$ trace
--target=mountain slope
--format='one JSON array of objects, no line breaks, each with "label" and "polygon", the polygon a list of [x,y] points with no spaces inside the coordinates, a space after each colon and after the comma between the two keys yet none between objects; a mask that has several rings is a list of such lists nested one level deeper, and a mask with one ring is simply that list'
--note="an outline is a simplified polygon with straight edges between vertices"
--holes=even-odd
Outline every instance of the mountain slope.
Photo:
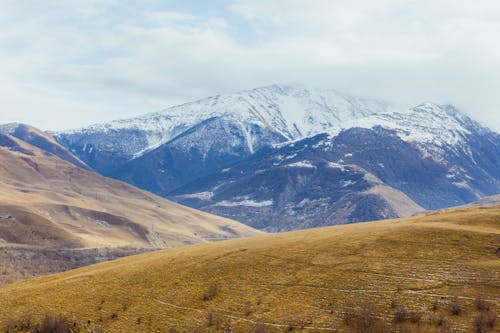
[{"label": "mountain slope", "polygon": [[486,207],[500,205],[500,194],[498,195],[496,195],[483,198],[469,205],[473,206]]},{"label": "mountain slope", "polygon": [[[58,224],[79,237],[86,246],[106,246],[114,244],[129,245],[135,242],[141,245],[155,245],[155,239],[165,246],[202,242],[207,239],[235,235],[240,231],[252,234],[251,229],[230,220],[217,217],[175,204],[121,182],[105,178],[94,173],[80,169],[60,159],[47,156],[41,151],[18,140],[10,137],[24,149],[32,151],[33,156],[1,147],[1,160],[0,169],[2,191],[0,195],[3,205],[18,206],[33,210],[38,215],[49,217],[53,224]],[[121,229],[130,235],[125,238],[113,232]],[[223,231],[225,227],[229,229],[234,228],[234,232]],[[133,232],[127,232],[128,229],[137,229]]]},{"label": "mountain slope", "polygon": [[[382,114],[354,122],[352,126],[375,130],[381,132],[393,131],[395,137],[407,143],[407,148],[391,154],[384,154],[387,144],[379,135],[371,138],[365,137],[360,138],[354,137],[347,138],[343,144],[347,153],[352,150],[368,152],[354,156],[348,155],[344,160],[356,163],[372,172],[385,183],[405,193],[419,204],[428,209],[433,209],[454,206],[471,202],[481,197],[500,193],[500,135],[478,124],[451,106],[426,103],[402,113]],[[415,163],[408,164],[404,156],[410,151],[419,150],[420,157],[414,153],[414,160],[428,165],[424,169],[416,170]]]},{"label": "mountain slope", "polygon": [[[190,206],[224,216],[229,216],[257,228],[269,231],[282,231],[389,218],[408,216],[424,210],[404,194],[386,185],[372,173],[354,163],[344,163],[339,160],[346,154],[341,148],[342,144],[326,135],[319,135],[274,149],[263,150],[240,163],[181,188],[171,194],[173,199]],[[359,137],[359,130],[349,130],[352,136]]]},{"label": "mountain slope", "polygon": [[55,139],[46,133],[26,124],[12,123],[10,124],[0,125],[0,133],[10,135],[15,137],[42,150],[46,153],[54,155],[83,169],[90,170],[88,166],[65,148],[58,143]]},{"label": "mountain slope", "polygon": [[[212,97],[174,107],[138,118],[123,120],[55,134],[57,140],[67,147],[89,165],[102,174],[121,179],[134,181],[133,184],[149,190],[157,190],[146,181],[139,175],[141,167],[146,167],[161,181],[159,193],[163,193],[239,160],[270,144],[289,141],[320,133],[329,128],[341,128],[342,124],[354,119],[389,110],[391,106],[384,102],[350,96],[331,90],[313,90],[302,87],[281,85],[274,85],[237,93]],[[193,169],[184,173],[163,160],[190,158],[190,165],[197,165]]]},{"label": "mountain slope", "polygon": [[[120,179],[163,196],[167,195],[173,189],[216,171],[231,164],[238,162],[262,148],[269,146],[276,142],[283,142],[285,138],[276,133],[255,125],[246,125],[221,118],[211,118],[199,124],[157,148],[128,162],[114,172],[113,177]],[[259,139],[249,143],[254,137]]]},{"label": "mountain slope", "polygon": [[[187,205],[235,219],[256,227],[274,231],[290,230],[315,226],[349,223],[386,218],[408,216],[426,208],[431,209],[461,205],[498,192],[500,188],[500,140],[488,141],[495,135],[474,136],[473,140],[467,139],[467,151],[461,146],[434,145],[435,141],[431,143],[407,140],[408,132],[402,136],[395,127],[388,129],[376,125],[370,128],[355,127],[332,135],[325,134],[283,145],[277,148],[264,150],[237,164],[180,188],[170,194],[173,199]],[[396,204],[392,199],[395,195],[398,199]]]},{"label": "mountain slope", "polygon": [[[306,331],[369,332],[357,329],[356,307],[362,307],[365,317],[359,318],[370,326],[378,325],[378,332],[390,332],[381,325],[382,320],[395,331],[433,332],[438,331],[473,332],[473,318],[479,315],[475,299],[481,294],[492,312],[482,310],[483,316],[499,310],[500,292],[498,285],[498,242],[500,238],[500,206],[486,208],[473,208],[421,215],[412,218],[315,229],[241,239],[144,254],[12,285],[0,290],[0,321],[15,320],[30,312],[34,321],[47,313],[65,316],[75,323],[83,323],[86,328],[101,327],[107,332],[146,332],[167,330],[183,332],[250,331],[281,332],[285,330]],[[457,316],[451,313],[457,306],[460,310]]]},{"label": "mountain slope", "polygon": [[93,172],[82,169],[49,153],[10,135],[0,134],[0,246],[6,249],[38,249],[42,252],[54,248],[75,249],[77,255],[80,248],[115,248],[120,247],[145,248],[172,247],[229,238],[253,235],[258,232],[237,222],[184,207],[133,187],[125,183],[103,177]]}]

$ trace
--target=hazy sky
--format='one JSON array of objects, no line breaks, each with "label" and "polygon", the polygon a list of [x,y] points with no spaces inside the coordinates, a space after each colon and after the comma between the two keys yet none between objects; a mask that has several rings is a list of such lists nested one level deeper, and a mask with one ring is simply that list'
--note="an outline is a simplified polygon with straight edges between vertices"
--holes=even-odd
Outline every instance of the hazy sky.
[{"label": "hazy sky", "polygon": [[26,122],[45,129],[63,129],[142,114],[214,94],[237,91],[274,83],[292,83],[331,88],[350,93],[389,100],[409,107],[427,101],[453,104],[493,129],[500,131],[500,1],[462,0],[278,0],[192,1],[44,0],[0,0],[0,123],[15,121]]}]

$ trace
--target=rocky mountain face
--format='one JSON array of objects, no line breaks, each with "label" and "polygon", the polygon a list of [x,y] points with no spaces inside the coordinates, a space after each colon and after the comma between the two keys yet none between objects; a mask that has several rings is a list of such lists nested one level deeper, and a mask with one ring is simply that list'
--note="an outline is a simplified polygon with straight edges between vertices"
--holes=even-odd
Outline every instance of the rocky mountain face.
[{"label": "rocky mountain face", "polygon": [[500,193],[500,136],[475,122],[451,106],[425,103],[408,110],[401,110],[385,102],[349,96],[332,90],[315,90],[302,87],[275,85],[229,95],[217,96],[170,108],[158,113],[56,134],[57,140],[90,166],[101,173],[122,180],[193,207],[235,219],[261,229],[277,231],[405,216],[424,209],[434,209],[466,204],[484,196]]},{"label": "rocky mountain face", "polygon": [[157,148],[130,161],[114,171],[113,176],[158,194],[165,196],[174,189],[217,171],[227,166],[238,162],[264,147],[268,147],[277,142],[282,142],[286,139],[279,134],[256,124],[247,125],[239,124],[223,118],[215,117],[202,122]]},{"label": "rocky mountain face", "polygon": [[[174,199],[187,205],[225,216],[231,216],[254,227],[271,231],[281,231],[388,218],[411,215],[423,209],[401,192],[384,184],[377,176],[357,164],[341,161],[341,157],[345,155],[342,149],[337,148],[338,141],[325,134],[321,134],[277,149],[266,149],[239,163],[181,188],[171,194]],[[362,130],[354,129],[345,134],[357,136]]]}]

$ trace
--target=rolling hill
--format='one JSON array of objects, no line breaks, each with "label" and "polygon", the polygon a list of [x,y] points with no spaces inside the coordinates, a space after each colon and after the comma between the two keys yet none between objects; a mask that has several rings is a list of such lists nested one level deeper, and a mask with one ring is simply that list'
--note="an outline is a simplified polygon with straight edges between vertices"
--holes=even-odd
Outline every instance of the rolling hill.
[{"label": "rolling hill", "polygon": [[0,289],[0,325],[13,327],[20,322],[36,322],[47,313],[65,317],[71,324],[89,331],[97,329],[107,332],[276,332],[281,331],[329,332],[498,332],[497,313],[500,309],[500,206],[481,208],[468,208],[423,214],[409,218],[322,228],[246,238],[147,253],[14,284]]},{"label": "rolling hill", "polygon": [[88,166],[68,150],[57,142],[52,136],[34,127],[20,123],[11,123],[9,124],[0,125],[0,134],[9,135],[17,138],[25,142],[42,150],[46,154],[51,154],[56,156],[79,167],[88,170],[92,169]]},{"label": "rolling hill", "polygon": [[103,177],[91,171],[75,166],[74,156],[41,132],[29,130],[31,139],[39,132],[44,144],[41,149],[9,134],[0,134],[0,245],[2,249],[0,256],[3,270],[0,279],[0,284],[42,273],[48,273],[74,266],[92,263],[114,257],[114,253],[124,254],[137,253],[137,249],[167,248],[237,237],[254,235],[259,232],[237,222],[198,211],[169,201],[138,189],[125,183]]}]

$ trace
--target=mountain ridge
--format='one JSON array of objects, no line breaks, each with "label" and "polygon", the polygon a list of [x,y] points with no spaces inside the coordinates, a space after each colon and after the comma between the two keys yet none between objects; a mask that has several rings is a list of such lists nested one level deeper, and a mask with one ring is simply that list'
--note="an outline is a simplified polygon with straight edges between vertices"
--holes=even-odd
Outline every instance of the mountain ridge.
[{"label": "mountain ridge", "polygon": [[[387,186],[408,196],[412,207],[421,206],[425,209],[443,208],[467,203],[484,196],[500,193],[500,135],[488,129],[450,105],[443,105],[427,102],[406,110],[399,109],[386,102],[356,97],[331,90],[310,89],[300,86],[274,85],[232,94],[215,96],[169,108],[159,113],[149,114],[145,116],[57,134],[56,139],[96,170],[105,175],[125,181],[160,195],[200,208],[191,196],[213,190],[196,185],[207,177],[217,179],[222,171],[281,149],[312,140],[322,134],[329,136],[316,145],[329,145],[342,139],[344,145],[350,145],[359,151],[355,164],[348,147],[342,148],[344,156],[333,155],[325,158],[327,163],[354,164],[378,178]],[[241,201],[255,206],[254,202],[265,202],[249,197],[241,187],[238,192],[233,192],[234,200],[227,198],[216,204]],[[379,202],[380,211],[358,217],[357,221],[381,218],[388,204]],[[412,175],[402,172],[400,168],[419,171]],[[227,182],[238,183],[241,179],[239,174]],[[279,170],[272,164],[267,164],[268,171]],[[308,150],[319,152],[317,147],[309,146]],[[187,188],[192,188],[191,192],[180,193]],[[239,215],[224,215],[235,219]],[[367,194],[352,192],[355,196]],[[433,189],[432,182],[440,185]],[[419,193],[419,186],[426,190]],[[325,191],[323,197],[329,197]]]},{"label": "mountain ridge", "polygon": [[[78,129],[53,133],[58,137],[69,136],[80,133],[111,132],[119,130],[132,131],[142,131],[150,134],[149,145],[142,145],[131,150],[130,144],[123,147],[125,152],[129,157],[136,158],[143,152],[148,151],[168,142],[176,136],[195,125],[210,118],[226,117],[233,121],[242,121],[248,124],[258,124],[261,128],[270,130],[282,136],[288,140],[292,140],[319,133],[334,125],[334,120],[338,121],[342,115],[361,113],[365,115],[374,112],[373,109],[383,110],[390,107],[388,103],[370,99],[364,99],[340,93],[334,90],[324,90],[325,96],[302,87],[296,87],[289,85],[271,85],[237,93],[222,95],[218,95],[171,107],[158,112],[150,113],[143,116],[93,125]],[[315,106],[321,106],[323,119],[317,120],[318,115],[311,117],[306,111],[298,120],[295,114],[301,108],[287,108],[293,103],[289,100],[300,100],[306,95],[305,101],[301,102],[311,109]],[[313,124],[300,122],[305,118],[313,120]],[[328,106],[328,98],[339,105]],[[314,130],[306,126],[320,127]],[[288,117],[283,116],[286,109]],[[336,111],[337,115],[331,112]]]}]

